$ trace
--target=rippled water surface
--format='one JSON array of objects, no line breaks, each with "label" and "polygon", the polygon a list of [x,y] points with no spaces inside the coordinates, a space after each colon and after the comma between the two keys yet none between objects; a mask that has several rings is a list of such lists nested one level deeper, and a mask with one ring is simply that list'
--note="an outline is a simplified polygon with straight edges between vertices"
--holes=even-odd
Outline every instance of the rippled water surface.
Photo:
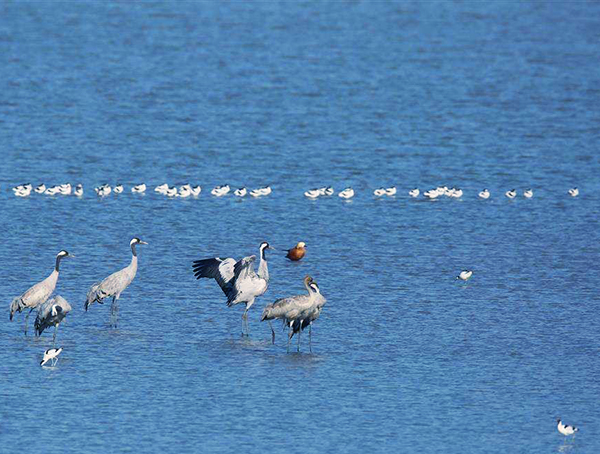
[{"label": "rippled water surface", "polygon": [[[596,402],[600,393],[599,240],[600,8],[599,3],[431,2],[372,3],[38,2],[0,3],[0,225],[3,231],[0,289],[5,306],[0,355],[0,452],[17,452],[470,452],[600,452],[600,420]],[[254,255],[264,239],[280,250],[269,254],[270,288],[250,311],[250,338],[240,337],[242,308],[228,308],[216,282],[194,280],[190,262],[201,257]],[[78,257],[62,265],[57,291],[74,306],[57,336],[64,350],[55,369],[39,367],[42,352],[52,344],[51,330],[40,338],[22,335],[22,315],[8,322],[9,301],[52,272],[55,254],[64,248]],[[301,293],[304,275],[314,276],[328,302],[313,331],[313,354],[304,337],[301,352],[286,353],[284,331],[271,346],[269,327],[258,320],[264,305],[280,297]],[[82,310],[88,286],[130,263],[129,242],[134,235],[146,240],[137,277],[121,298],[121,321],[117,330],[109,327],[109,304]],[[34,184],[84,183],[84,197],[14,197],[9,187],[30,181]],[[151,191],[140,197],[128,190],[138,182],[203,185],[199,199],[167,199]],[[210,197],[210,187],[228,182],[232,187],[271,185],[274,193],[258,200]],[[466,192],[461,200],[411,200],[406,191],[439,185],[459,186]],[[304,190],[330,184],[339,190],[352,185],[357,195],[348,203],[336,196],[310,201],[303,197]],[[582,428],[575,440],[566,442],[554,425],[556,416]],[[299,263],[288,262],[283,254],[299,240],[308,243],[308,256]],[[100,199],[93,192],[94,185],[124,183],[127,192]],[[397,197],[375,200],[373,188],[397,185]],[[475,270],[468,284],[455,281],[458,271]],[[502,193],[516,187],[520,197],[510,202]],[[488,186],[492,199],[478,200],[476,194]],[[567,189],[580,187],[580,198],[567,197]],[[520,195],[529,186],[535,190],[531,201]]]}]

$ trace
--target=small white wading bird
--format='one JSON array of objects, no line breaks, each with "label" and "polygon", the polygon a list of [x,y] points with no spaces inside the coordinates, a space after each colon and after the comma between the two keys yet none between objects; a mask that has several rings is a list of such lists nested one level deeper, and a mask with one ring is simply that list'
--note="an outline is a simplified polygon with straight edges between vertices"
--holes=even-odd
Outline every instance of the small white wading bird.
[{"label": "small white wading bird", "polygon": [[320,189],[315,189],[317,188],[309,190],[305,192],[304,191],[304,196],[310,199],[315,199],[317,198],[322,194]]},{"label": "small white wading bird", "polygon": [[53,346],[55,343],[59,325],[70,311],[72,309],[70,305],[64,298],[58,295],[48,300],[40,306],[35,322],[35,331],[37,336],[41,336],[41,335],[45,329],[51,326],[55,327],[53,338]]},{"label": "small white wading bird", "polygon": [[21,312],[26,309],[30,309],[25,318],[24,332],[27,334],[27,324],[29,316],[33,310],[38,308],[42,304],[46,302],[55,289],[59,275],[59,269],[61,260],[66,257],[73,258],[66,250],[61,250],[56,257],[55,268],[47,278],[33,286],[20,296],[13,299],[10,305],[10,320],[12,321],[13,317],[16,312]]},{"label": "small white wading bird", "polygon": [[469,270],[464,270],[460,272],[460,274],[455,278],[461,280],[466,281],[472,277],[473,271]]},{"label": "small white wading bird", "polygon": [[49,361],[51,361],[51,366],[53,367],[57,364],[58,360],[58,355],[63,351],[62,347],[60,348],[52,348],[45,351],[44,354],[43,358],[40,363],[41,366],[43,366]]},{"label": "small white wading bird", "polygon": [[397,192],[397,188],[395,187],[385,188],[386,194],[388,196],[395,196]]},{"label": "small white wading bird", "polygon": [[570,188],[568,192],[570,196],[575,197],[577,197],[579,195],[579,191],[578,188],[574,187],[576,188]]},{"label": "small white wading bird", "polygon": [[35,192],[39,194],[43,194],[45,192],[46,188],[45,184],[42,183],[35,188]]},{"label": "small white wading bird", "polygon": [[113,191],[116,195],[117,194],[123,193],[124,189],[124,188],[122,184],[118,184],[114,187]]},{"label": "small white wading bird", "polygon": [[131,192],[134,193],[145,193],[145,192],[147,188],[146,184],[142,183],[142,184],[135,185],[135,186],[131,188]]},{"label": "small white wading bird", "polygon": [[352,198],[355,194],[354,190],[350,187],[348,187],[339,193],[338,196],[344,199],[348,199]]},{"label": "small white wading bird", "polygon": [[234,191],[234,195],[238,197],[245,197],[247,194],[247,189],[244,187],[240,188],[239,188]]},{"label": "small white wading bird", "polygon": [[377,188],[379,189],[375,189],[373,193],[376,197],[381,197],[385,195],[386,195],[386,189],[384,188]]},{"label": "small white wading bird", "polygon": [[86,312],[92,304],[96,302],[103,304],[103,299],[112,297],[111,314],[111,326],[116,328],[118,320],[118,301],[122,292],[128,287],[136,276],[138,265],[136,246],[149,244],[136,237],[131,240],[130,244],[132,255],[131,263],[123,269],[110,275],[101,282],[92,285],[87,294],[85,305],[84,306]]},{"label": "small white wading bird", "polygon": [[436,190],[438,189],[435,189],[424,192],[423,194],[425,197],[431,200],[435,199],[441,194]]},{"label": "small white wading bird", "polygon": [[557,421],[557,430],[562,434],[566,436],[573,435],[577,432],[579,431],[579,429],[573,426],[569,425],[564,425],[562,422],[560,418],[558,418]]},{"label": "small white wading bird", "polygon": [[527,198],[532,198],[533,196],[533,191],[532,189],[528,189],[524,191],[523,195]]},{"label": "small white wading bird", "polygon": [[165,194],[169,187],[167,183],[163,183],[165,184],[160,185],[155,188],[155,192],[162,193],[160,194]]},{"label": "small white wading bird", "polygon": [[514,189],[507,191],[504,195],[510,199],[514,199],[517,195],[517,193],[516,189]]},{"label": "small white wading bird", "polygon": [[[273,249],[266,241],[259,246],[260,258],[258,272],[254,272],[254,263],[256,259],[254,255],[246,257],[236,262],[234,258],[212,258],[193,261],[193,271],[196,278],[212,278],[216,280],[227,298],[227,307],[242,303],[246,304],[242,319],[242,335],[249,335],[249,329],[247,312],[254,303],[256,298],[264,294],[268,288],[269,280],[268,266],[265,254],[266,249]],[[247,331],[244,333],[244,326]]]},{"label": "small white wading bird", "polygon": [[334,189],[332,186],[329,186],[321,188],[320,187],[319,192],[322,194],[320,195],[331,196],[334,194]]},{"label": "small white wading bird", "polygon": [[193,197],[198,197],[200,194],[202,189],[201,186],[198,185],[191,188],[191,192]]},{"label": "small white wading bird", "polygon": [[485,189],[478,194],[481,199],[489,199],[490,195],[490,193],[488,189]]},{"label": "small white wading bird", "polygon": [[77,185],[74,191],[74,195],[78,197],[84,196],[83,195],[83,188],[82,184],[77,184]]},{"label": "small white wading bird", "polygon": [[266,306],[261,317],[261,321],[268,320],[272,333],[272,341],[274,344],[275,338],[275,333],[271,324],[270,320],[279,319],[283,321],[284,325],[289,327],[288,340],[288,352],[291,339],[296,332],[298,335],[298,352],[300,345],[300,332],[307,326],[309,326],[309,345],[310,351],[312,351],[311,340],[312,326],[312,322],[318,318],[326,299],[320,294],[320,290],[316,282],[310,276],[306,276],[303,282],[309,294],[300,295],[279,299],[272,304]]},{"label": "small white wading bird", "polygon": [[70,183],[65,183],[67,184],[63,184],[59,185],[58,189],[60,194],[63,195],[70,195],[72,191],[72,187]]},{"label": "small white wading bird", "polygon": [[419,196],[420,192],[418,188],[415,188],[409,191],[409,196],[415,198]]},{"label": "small white wading bird", "polygon": [[212,189],[211,192],[212,195],[217,197],[221,197],[226,195],[230,190],[230,186],[228,185],[221,185],[223,186],[218,186]]}]

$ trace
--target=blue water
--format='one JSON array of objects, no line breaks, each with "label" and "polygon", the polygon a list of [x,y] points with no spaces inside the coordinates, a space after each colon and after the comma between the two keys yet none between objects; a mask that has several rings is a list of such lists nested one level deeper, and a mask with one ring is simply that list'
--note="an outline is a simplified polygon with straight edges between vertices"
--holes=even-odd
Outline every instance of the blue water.
[{"label": "blue water", "polygon": [[[109,452],[441,452],[464,453],[600,452],[600,422],[596,402],[600,392],[599,233],[600,39],[600,4],[579,2],[223,3],[39,2],[0,3],[0,226],[4,232],[0,256],[0,291],[6,304],[5,321],[0,324],[0,452],[104,453]],[[250,311],[251,337],[241,338],[241,308],[228,308],[216,282],[194,280],[190,262],[201,257],[254,255],[264,239],[280,250],[269,255],[271,287]],[[38,339],[21,334],[22,318],[8,322],[8,306],[12,298],[49,274],[60,248],[78,256],[63,264],[57,289],[74,307],[57,336],[64,351],[56,368],[40,368],[41,353],[51,345],[51,331]],[[313,354],[303,338],[301,353],[286,353],[284,332],[273,347],[268,326],[258,321],[264,305],[280,297],[301,293],[304,274],[316,278],[328,302],[313,331]],[[120,328],[110,329],[108,305],[82,310],[88,286],[129,263],[129,240],[135,235],[144,239],[137,278],[121,297]],[[84,183],[85,197],[14,197],[9,187],[30,181],[34,184]],[[203,194],[194,200],[169,200],[151,191],[134,197],[128,189],[138,183],[202,184]],[[223,183],[252,187],[270,184],[274,192],[268,197],[243,201],[209,196],[210,187]],[[466,192],[461,200],[410,200],[408,189],[458,185]],[[306,189],[331,184],[339,191],[350,184],[358,193],[350,203],[334,197],[310,201],[301,196]],[[99,199],[91,188],[104,182],[126,185],[126,193]],[[300,263],[287,262],[282,251],[304,240],[310,251]],[[569,443],[556,430],[555,417],[582,429]],[[533,187],[534,199],[506,200],[503,191]],[[373,188],[397,185],[397,197],[376,201]],[[468,284],[456,282],[455,275],[466,267],[475,271]],[[486,203],[475,195],[486,186],[493,194]],[[573,200],[565,192],[576,185],[582,194]]]}]

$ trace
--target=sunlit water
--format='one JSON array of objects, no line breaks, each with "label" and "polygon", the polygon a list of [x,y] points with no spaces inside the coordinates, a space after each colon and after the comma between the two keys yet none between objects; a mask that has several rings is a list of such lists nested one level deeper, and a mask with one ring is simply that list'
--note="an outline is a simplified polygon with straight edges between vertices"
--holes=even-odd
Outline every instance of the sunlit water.
[{"label": "sunlit water", "polygon": [[[399,3],[174,3],[168,4],[11,2],[0,5],[0,220],[4,235],[0,252],[5,319],[1,324],[0,450],[4,452],[499,452],[600,452],[600,418],[595,404],[600,393],[598,263],[600,74],[597,66],[600,8],[599,4],[431,2]],[[280,250],[269,254],[270,288],[250,311],[250,338],[240,337],[242,307],[228,308],[215,281],[194,281],[190,263],[197,258],[254,255],[264,239]],[[63,263],[57,291],[74,306],[57,336],[64,350],[56,368],[40,368],[41,353],[51,345],[52,329],[38,339],[22,334],[22,315],[10,324],[7,307],[12,299],[49,274],[60,248],[78,256]],[[302,278],[308,273],[317,280],[328,302],[313,331],[313,354],[303,337],[300,353],[287,353],[283,330],[271,346],[269,327],[258,320],[265,304],[279,297],[302,293]],[[82,310],[88,286],[130,263],[129,242],[134,235],[144,239],[137,278],[122,295],[119,329],[109,328],[109,304]],[[10,186],[26,183],[84,183],[85,197],[13,197]],[[208,190],[223,183],[252,187],[270,184],[274,193],[262,199],[214,198]],[[463,200],[410,200],[406,191],[443,184],[464,189]],[[150,189],[162,183],[200,183],[204,189],[199,199],[169,200]],[[338,190],[351,185],[358,195],[348,203],[335,196],[309,202],[303,191],[330,183]],[[91,188],[105,182],[126,184],[126,193],[99,199]],[[566,442],[556,429],[555,417],[582,428],[573,442]],[[302,262],[290,263],[284,251],[302,239],[310,251]],[[371,190],[382,185],[399,187],[397,197],[375,200]],[[130,194],[129,188],[140,181],[152,185],[145,196]],[[468,284],[454,280],[460,269],[475,270]],[[514,187],[521,194],[512,202],[501,194]],[[487,202],[475,197],[486,186],[493,194]],[[578,185],[582,196],[570,199],[565,191]],[[530,201],[520,196],[528,186],[536,192]]]}]

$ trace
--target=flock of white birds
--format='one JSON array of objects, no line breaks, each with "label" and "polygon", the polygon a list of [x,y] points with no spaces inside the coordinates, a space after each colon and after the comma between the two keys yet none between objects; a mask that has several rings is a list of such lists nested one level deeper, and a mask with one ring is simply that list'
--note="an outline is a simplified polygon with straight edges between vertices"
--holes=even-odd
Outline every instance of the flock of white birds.
[{"label": "flock of white birds", "polygon": [[[28,183],[12,187],[15,197],[28,197],[33,193],[52,196],[57,195],[74,195],[78,197],[83,196],[83,184],[72,185],[68,183],[51,186],[41,184],[37,186]],[[154,188],[154,192],[172,198],[179,198],[198,197],[202,191],[201,186],[188,184],[180,186],[174,186],[164,183]],[[221,185],[213,188],[210,193],[216,197],[222,197],[231,193],[236,197],[242,198],[248,195],[255,198],[266,196],[272,193],[272,188],[268,186],[252,189],[241,187],[231,191],[230,185]],[[422,196],[427,199],[432,200],[443,197],[460,199],[464,193],[462,189],[454,187],[441,186],[423,191],[417,188],[408,191],[408,196],[414,198]],[[94,188],[95,193],[102,198],[112,194],[122,194],[125,190],[121,183],[114,186],[104,184]],[[336,191],[330,186],[306,190],[303,196],[313,200],[326,196],[333,196]],[[373,190],[373,195],[378,198],[385,197],[394,197],[397,193],[397,187],[381,187]],[[341,198],[348,200],[355,196],[354,188],[348,187],[336,194]],[[131,192],[135,194],[144,194],[148,189],[146,184],[142,183],[131,187]],[[520,194],[515,188],[505,192],[504,196],[510,199],[515,199]],[[484,189],[478,193],[478,197],[485,200],[491,198],[491,193],[488,189]],[[533,189],[529,188],[522,192],[522,196],[529,199],[534,197]],[[568,190],[567,194],[573,197],[578,197],[579,189],[575,187]]]}]

